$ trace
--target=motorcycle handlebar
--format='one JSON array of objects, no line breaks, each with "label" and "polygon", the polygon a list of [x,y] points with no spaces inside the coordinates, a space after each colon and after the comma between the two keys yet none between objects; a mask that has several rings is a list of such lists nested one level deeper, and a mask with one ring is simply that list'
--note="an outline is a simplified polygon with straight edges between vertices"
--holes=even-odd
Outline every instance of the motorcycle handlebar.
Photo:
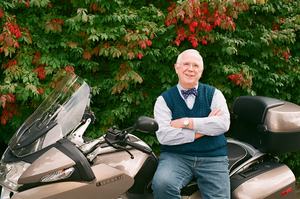
[{"label": "motorcycle handlebar", "polygon": [[142,145],[135,142],[133,142],[129,140],[128,141],[127,139],[126,144],[138,150],[140,150],[140,151],[150,155],[152,153],[152,149],[148,147]]}]

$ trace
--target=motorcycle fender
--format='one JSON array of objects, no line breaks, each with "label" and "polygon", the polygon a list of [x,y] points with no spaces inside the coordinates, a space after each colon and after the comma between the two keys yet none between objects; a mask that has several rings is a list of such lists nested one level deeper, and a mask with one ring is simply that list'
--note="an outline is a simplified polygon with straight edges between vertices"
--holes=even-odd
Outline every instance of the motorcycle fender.
[{"label": "motorcycle fender", "polygon": [[276,198],[295,199],[295,179],[294,175],[290,169],[285,165],[281,166],[271,170],[269,170],[254,177],[250,176],[248,180],[244,182],[239,186],[232,192],[232,198],[235,199],[239,198],[240,199],[254,199],[252,198],[259,199],[278,199]]},{"label": "motorcycle fender", "polygon": [[41,156],[29,166],[25,172],[23,173],[19,179],[18,183],[21,184],[26,184],[39,182],[41,178],[42,177],[46,175],[54,172],[60,170],[68,168],[76,164],[73,160],[60,151],[55,148],[52,148],[49,150]]},{"label": "motorcycle fender", "polygon": [[45,185],[33,188],[13,195],[12,199],[38,199],[42,198],[53,199],[61,198],[66,199],[83,199],[81,198],[97,199],[101,198],[106,199],[115,199],[121,195],[125,192],[132,186],[134,182],[133,178],[122,172],[116,169],[104,164],[99,164],[92,167],[92,171],[94,172],[96,179],[92,182],[62,182],[50,184]]}]

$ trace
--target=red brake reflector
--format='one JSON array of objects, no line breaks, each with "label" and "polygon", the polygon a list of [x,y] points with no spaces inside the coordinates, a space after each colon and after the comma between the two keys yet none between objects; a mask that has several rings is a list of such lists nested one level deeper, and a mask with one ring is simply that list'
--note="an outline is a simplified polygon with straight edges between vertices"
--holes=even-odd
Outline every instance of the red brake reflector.
[{"label": "red brake reflector", "polygon": [[287,189],[286,191],[282,192],[282,196],[286,195],[287,193],[291,192],[292,188]]}]

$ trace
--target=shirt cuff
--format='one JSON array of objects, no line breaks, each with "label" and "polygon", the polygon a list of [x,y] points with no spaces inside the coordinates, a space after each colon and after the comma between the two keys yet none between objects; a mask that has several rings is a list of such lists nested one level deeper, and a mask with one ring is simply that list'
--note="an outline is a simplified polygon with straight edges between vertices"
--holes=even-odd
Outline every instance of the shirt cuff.
[{"label": "shirt cuff", "polygon": [[195,137],[195,135],[194,130],[186,129],[182,129],[182,133],[185,135],[184,139],[185,139],[184,143],[190,143],[194,141]]},{"label": "shirt cuff", "polygon": [[202,129],[206,128],[205,127],[205,118],[193,118],[194,130],[195,133],[199,133],[209,136],[215,136],[215,134],[213,132],[209,133],[209,134],[203,131]]}]

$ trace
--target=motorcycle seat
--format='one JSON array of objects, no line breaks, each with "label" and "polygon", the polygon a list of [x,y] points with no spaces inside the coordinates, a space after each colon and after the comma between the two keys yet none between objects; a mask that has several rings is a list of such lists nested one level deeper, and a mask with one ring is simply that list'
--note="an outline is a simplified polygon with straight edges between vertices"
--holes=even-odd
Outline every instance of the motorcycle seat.
[{"label": "motorcycle seat", "polygon": [[249,159],[250,159],[251,156],[246,149],[242,146],[235,143],[227,143],[226,148],[227,146],[228,152],[229,165],[228,167],[229,171],[231,171],[244,162]]},{"label": "motorcycle seat", "polygon": [[[227,146],[228,152],[229,165],[228,167],[229,171],[231,171],[244,162],[250,158],[251,156],[244,147],[235,143],[227,143],[226,148]],[[181,191],[181,195],[184,196],[189,196],[196,192],[198,190],[198,186],[196,180],[194,179],[184,187]]]}]

